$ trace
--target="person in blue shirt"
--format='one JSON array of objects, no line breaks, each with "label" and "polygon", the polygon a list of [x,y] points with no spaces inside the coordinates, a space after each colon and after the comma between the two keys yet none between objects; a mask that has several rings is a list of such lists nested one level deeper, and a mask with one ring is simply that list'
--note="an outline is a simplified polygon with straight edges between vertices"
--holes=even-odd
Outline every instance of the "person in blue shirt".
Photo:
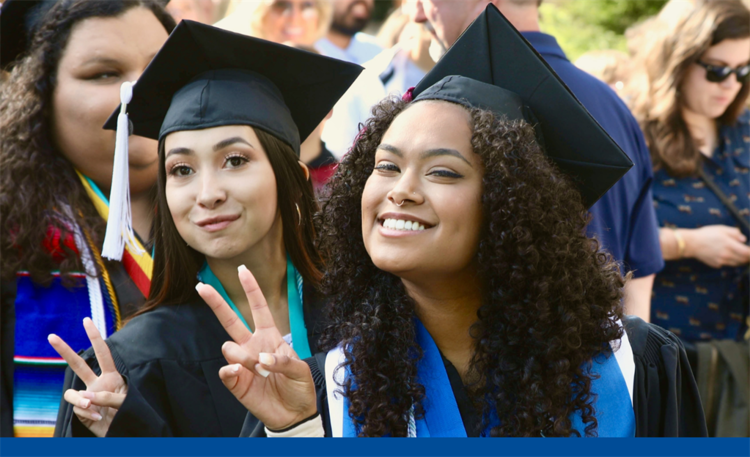
[{"label": "person in blue shirt", "polygon": [[522,34],[560,77],[584,106],[633,161],[634,167],[619,181],[590,209],[593,219],[588,229],[589,234],[596,237],[603,248],[609,251],[622,265],[624,273],[632,272],[633,277],[625,286],[625,311],[649,322],[651,290],[655,276],[664,266],[659,240],[658,226],[652,203],[651,183],[653,178],[648,150],[638,124],[626,106],[607,85],[574,66],[567,58],[554,37],[539,31],[538,12],[539,0],[469,0],[458,2],[447,0],[418,0],[415,21],[429,22],[434,30],[435,38],[447,49],[452,46],[461,34],[484,9],[488,3],[493,3],[500,11]]},{"label": "person in blue shirt", "polygon": [[[750,10],[738,0],[704,2],[693,6],[671,2],[656,18],[655,26],[662,32],[637,59],[639,64],[647,65],[646,84],[633,92],[633,108],[647,138],[655,171],[653,191],[666,267],[656,278],[652,302],[652,321],[680,336],[686,342],[700,342],[715,339],[741,340],[746,337],[748,314],[748,265],[750,261],[749,231],[750,213],[750,111],[745,107],[750,93]],[[734,212],[711,187],[716,186],[733,207]],[[661,46],[665,40],[679,45]]]}]

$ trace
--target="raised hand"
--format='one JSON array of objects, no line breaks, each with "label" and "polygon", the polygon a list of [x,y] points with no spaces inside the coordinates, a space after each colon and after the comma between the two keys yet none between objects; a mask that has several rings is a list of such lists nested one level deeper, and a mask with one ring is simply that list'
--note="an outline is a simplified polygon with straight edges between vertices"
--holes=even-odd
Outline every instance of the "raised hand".
[{"label": "raised hand", "polygon": [[198,284],[197,291],[211,308],[227,332],[234,341],[225,343],[222,347],[223,353],[230,365],[221,368],[219,374],[222,381],[243,405],[270,430],[282,430],[300,422],[315,414],[317,407],[314,383],[309,367],[283,339],[275,324],[265,299],[253,275],[243,266],[239,266],[239,278],[247,297],[255,326],[255,332],[251,333],[221,296],[210,285]]},{"label": "raised hand", "polygon": [[69,389],[64,393],[64,399],[73,406],[73,410],[81,422],[95,435],[101,437],[105,436],[115,415],[125,399],[128,389],[125,381],[117,370],[110,351],[91,319],[85,318],[83,322],[85,330],[93,348],[101,370],[101,375],[97,376],[82,358],[77,354],[58,335],[50,334],[48,340],[61,357],[66,360],[70,367],[88,388],[84,391]]}]

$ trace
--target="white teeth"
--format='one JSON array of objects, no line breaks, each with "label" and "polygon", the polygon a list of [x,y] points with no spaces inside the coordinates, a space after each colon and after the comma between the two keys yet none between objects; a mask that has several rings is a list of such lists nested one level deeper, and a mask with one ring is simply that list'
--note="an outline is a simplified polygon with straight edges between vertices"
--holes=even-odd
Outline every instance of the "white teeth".
[{"label": "white teeth", "polygon": [[383,221],[383,227],[389,229],[405,231],[421,231],[425,230],[425,226],[417,222],[393,219],[387,219]]}]

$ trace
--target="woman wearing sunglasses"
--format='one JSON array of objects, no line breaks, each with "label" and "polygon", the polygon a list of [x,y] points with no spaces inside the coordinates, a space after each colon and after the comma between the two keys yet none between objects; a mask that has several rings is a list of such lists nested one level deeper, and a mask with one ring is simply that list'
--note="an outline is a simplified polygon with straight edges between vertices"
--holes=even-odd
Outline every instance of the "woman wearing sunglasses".
[{"label": "woman wearing sunglasses", "polygon": [[746,219],[750,212],[750,114],[745,107],[750,89],[750,12],[739,0],[720,0],[679,7],[677,3],[668,4],[657,19],[664,22],[664,32],[651,48],[643,51],[648,87],[637,95],[634,110],[646,136],[655,169],[653,190],[657,215],[661,228],[661,245],[666,265],[655,281],[652,305],[652,321],[672,331],[688,341],[698,341],[716,338],[735,338],[742,331],[747,312],[742,300],[747,297],[747,275],[742,274],[750,261],[750,248],[747,244],[748,231],[711,187],[714,182]]}]

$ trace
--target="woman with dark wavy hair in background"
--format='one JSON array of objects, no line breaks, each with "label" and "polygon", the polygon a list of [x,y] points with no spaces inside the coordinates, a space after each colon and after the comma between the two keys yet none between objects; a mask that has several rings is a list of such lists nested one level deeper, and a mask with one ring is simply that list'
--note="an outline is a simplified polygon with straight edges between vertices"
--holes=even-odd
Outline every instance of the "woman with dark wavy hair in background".
[{"label": "woman with dark wavy hair in background", "polygon": [[[242,433],[253,436],[484,436],[705,436],[705,426],[693,378],[678,340],[662,329],[622,315],[622,278],[615,263],[585,234],[586,208],[629,168],[620,150],[493,7],[487,9],[406,100],[381,101],[331,183],[331,192],[320,217],[321,250],[328,260],[323,284],[329,296],[332,325],[323,333],[322,346],[329,351],[302,362],[281,339],[250,272],[239,272],[256,320],[264,329],[250,336],[237,325],[225,325],[234,340],[223,347],[229,364],[219,371],[223,382],[251,412]],[[198,289],[222,322],[228,322],[230,310],[209,286]],[[502,75],[509,58],[526,71]],[[484,52],[490,62],[467,60]]]},{"label": "woman with dark wavy hair in background", "polygon": [[[130,181],[134,226],[145,252],[126,254],[123,262],[104,261],[100,254],[108,210],[107,196],[111,182],[115,135],[101,127],[119,102],[120,83],[137,79],[174,27],[174,22],[158,3],[145,0],[63,0],[43,2],[10,1],[3,4],[3,61],[15,60],[8,81],[2,84],[0,111],[0,209],[3,219],[0,235],[1,268],[3,285],[3,373],[2,435],[51,436],[60,400],[65,365],[46,341],[49,333],[60,332],[76,351],[90,346],[79,322],[89,316],[105,336],[119,329],[122,321],[142,305],[149,290],[151,264],[149,243],[153,211],[153,196],[157,167],[157,141],[135,136],[130,137]],[[28,37],[25,47],[5,48]],[[15,323],[4,314],[15,308]]]}]

